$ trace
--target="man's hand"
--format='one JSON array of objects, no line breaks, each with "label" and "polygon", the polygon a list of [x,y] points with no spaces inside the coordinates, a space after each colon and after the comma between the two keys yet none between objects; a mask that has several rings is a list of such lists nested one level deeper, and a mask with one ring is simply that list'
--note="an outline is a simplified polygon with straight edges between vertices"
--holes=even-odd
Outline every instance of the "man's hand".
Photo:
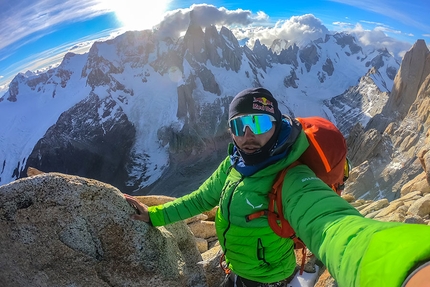
[{"label": "man's hand", "polygon": [[406,282],[401,286],[410,287],[429,287],[430,285],[430,261],[425,263],[419,267],[408,277]]},{"label": "man's hand", "polygon": [[137,220],[143,221],[148,223],[150,220],[147,206],[142,203],[134,197],[130,196],[131,195],[124,194],[124,196],[129,205],[133,207],[136,211],[136,214],[132,214],[131,217],[132,219]]}]

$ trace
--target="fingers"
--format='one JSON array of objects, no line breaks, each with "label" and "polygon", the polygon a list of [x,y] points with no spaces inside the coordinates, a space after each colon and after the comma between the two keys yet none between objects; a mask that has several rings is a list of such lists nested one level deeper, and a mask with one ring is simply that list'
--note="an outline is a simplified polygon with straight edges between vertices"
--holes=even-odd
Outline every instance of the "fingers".
[{"label": "fingers", "polygon": [[135,209],[136,213],[131,215],[131,218],[135,220],[141,220],[139,221],[149,222],[149,216],[147,206],[142,203],[134,197],[127,194],[123,194],[128,204]]},{"label": "fingers", "polygon": [[129,202],[137,202],[138,200],[134,198],[134,197],[127,194],[123,194],[125,199]]},{"label": "fingers", "polygon": [[133,214],[129,217],[134,220],[145,221],[143,216],[138,214]]},{"label": "fingers", "polygon": [[134,208],[137,214],[141,214],[141,212],[139,208],[140,204],[140,202],[134,198],[130,196],[126,195],[124,195],[125,198],[129,205]]}]

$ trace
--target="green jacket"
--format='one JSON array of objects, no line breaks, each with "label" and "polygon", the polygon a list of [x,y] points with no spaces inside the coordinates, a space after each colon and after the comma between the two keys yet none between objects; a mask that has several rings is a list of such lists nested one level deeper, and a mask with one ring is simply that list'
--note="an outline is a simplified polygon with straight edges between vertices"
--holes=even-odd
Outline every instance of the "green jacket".
[{"label": "green jacket", "polygon": [[[285,178],[282,192],[283,200],[284,214],[298,235],[308,247],[326,266],[341,287],[354,286],[400,286],[415,263],[430,258],[430,226],[380,222],[364,218],[358,211],[336,194],[306,166],[300,165],[291,169]],[[292,240],[278,237],[271,229],[265,216],[246,222],[246,216],[260,210],[268,209],[268,194],[278,172],[299,158],[308,145],[306,137],[302,131],[294,144],[288,156],[248,177],[244,177],[231,166],[229,158],[225,159],[214,173],[196,191],[166,204],[148,208],[153,226],[161,226],[191,217],[219,205],[215,222],[217,234],[230,268],[238,275],[248,279],[264,283],[277,282],[291,275],[296,265]]]}]

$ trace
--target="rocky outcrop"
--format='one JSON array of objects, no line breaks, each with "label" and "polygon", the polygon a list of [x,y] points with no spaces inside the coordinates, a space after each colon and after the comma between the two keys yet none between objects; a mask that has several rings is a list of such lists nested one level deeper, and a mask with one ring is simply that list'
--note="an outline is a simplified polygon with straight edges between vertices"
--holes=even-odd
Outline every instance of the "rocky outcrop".
[{"label": "rocky outcrop", "polygon": [[[349,150],[348,156],[354,167],[351,173],[351,182],[347,185],[345,192],[350,193],[359,198],[376,199],[384,197],[391,201],[405,194],[405,190],[414,186],[425,192],[425,181],[429,182],[428,165],[424,163],[428,149],[428,136],[430,129],[430,52],[421,39],[406,54],[399,71],[395,78],[393,88],[383,109],[373,110],[379,112],[366,121],[358,117],[362,124],[357,124],[350,130],[347,142]],[[415,184],[409,183],[414,178]]]},{"label": "rocky outcrop", "polygon": [[430,186],[430,130],[429,130],[426,135],[425,144],[418,154],[418,157],[420,161],[422,166],[423,166],[427,182]]},{"label": "rocky outcrop", "polygon": [[410,50],[405,55],[402,61],[402,64],[395,78],[390,98],[383,113],[388,116],[396,116],[397,119],[403,119],[407,114],[410,108],[417,98],[418,92],[426,78],[430,73],[430,53],[424,40],[418,40]]},{"label": "rocky outcrop", "polygon": [[[380,113],[386,104],[389,96],[389,92],[382,92],[375,82],[382,82],[383,80],[378,71],[374,69],[370,69],[366,75],[360,78],[359,82],[356,86],[352,86],[342,94],[331,99],[327,103],[334,115],[338,127],[345,137],[349,137],[352,128],[357,125],[366,126],[370,119]],[[354,135],[353,140],[356,138]]]},{"label": "rocky outcrop", "polygon": [[[142,222],[132,221],[129,217],[134,211],[125,201],[121,192],[109,185],[94,180],[57,173],[44,173],[29,167],[28,177],[0,187],[0,240],[1,264],[0,281],[1,286],[111,286],[219,286],[225,275],[219,264],[222,254],[215,230],[214,221],[216,208],[182,222],[156,228]],[[430,186],[423,184],[424,190],[420,190],[414,179],[409,186],[405,186],[403,196],[390,202],[386,199],[374,201],[370,200],[356,199],[350,193],[341,196],[366,217],[382,221],[390,221],[421,224],[430,224]],[[315,286],[325,287],[334,286],[335,282],[322,264],[308,252],[305,272],[316,274],[312,276],[319,279]],[[172,201],[175,197],[154,195],[137,197],[142,203],[152,206]],[[297,265],[301,264],[301,253],[297,252]]]},{"label": "rocky outcrop", "polygon": [[56,173],[48,173],[25,178],[0,187],[0,267],[0,285],[5,287],[14,286],[173,286],[208,286],[202,264],[197,264],[202,258],[196,247],[195,240],[190,231],[183,222],[159,228],[152,227],[147,224],[131,220],[129,217],[134,211],[126,202],[121,193],[116,188],[98,181]]}]

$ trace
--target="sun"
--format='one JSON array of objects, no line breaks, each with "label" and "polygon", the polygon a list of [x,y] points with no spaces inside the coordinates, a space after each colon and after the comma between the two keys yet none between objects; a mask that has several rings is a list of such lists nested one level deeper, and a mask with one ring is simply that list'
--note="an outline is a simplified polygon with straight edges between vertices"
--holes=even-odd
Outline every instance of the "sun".
[{"label": "sun", "polygon": [[104,4],[112,11],[113,11],[124,29],[129,30],[137,30],[150,29],[161,21],[165,12],[167,11],[169,4],[172,0],[104,0]]}]

